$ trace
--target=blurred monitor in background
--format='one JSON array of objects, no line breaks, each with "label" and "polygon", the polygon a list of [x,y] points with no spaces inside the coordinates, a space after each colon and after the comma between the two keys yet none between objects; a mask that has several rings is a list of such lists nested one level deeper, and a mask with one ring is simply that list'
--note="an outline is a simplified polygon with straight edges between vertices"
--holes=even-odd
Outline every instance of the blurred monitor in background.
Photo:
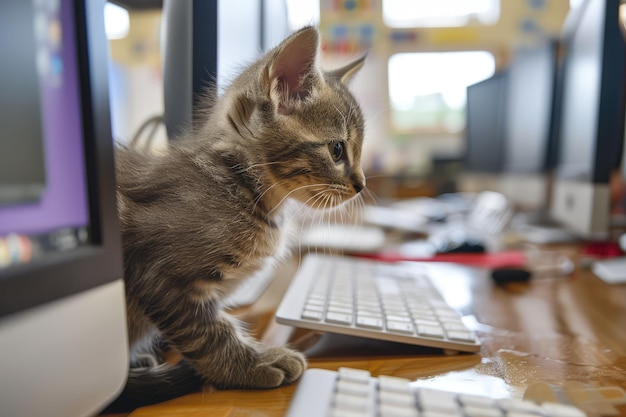
[{"label": "blurred monitor in background", "polygon": [[200,115],[198,105],[207,95],[218,94],[236,77],[241,69],[277,44],[289,34],[288,16],[285,0],[264,0],[260,1],[238,0],[163,0],[163,24],[162,28],[164,87],[164,104],[165,122],[169,138],[173,139],[192,126]]},{"label": "blurred monitor in background", "polygon": [[506,112],[504,132],[503,169],[500,186],[500,191],[508,197],[517,208],[546,212],[550,201],[550,174],[556,163],[560,107],[559,45],[556,41],[546,40],[533,45],[517,49],[514,53],[508,67]]},{"label": "blurred monitor in background", "polygon": [[459,179],[461,189],[474,192],[489,191],[496,191],[498,187],[499,176],[504,167],[504,142],[507,100],[507,73],[505,69],[489,78],[467,87],[467,106],[466,110],[465,147],[463,158],[462,172]]},{"label": "blurred monitor in background", "polygon": [[610,227],[610,175],[619,167],[624,139],[624,103],[626,82],[625,45],[619,26],[619,0],[587,0],[568,17],[564,31],[564,40],[566,49],[559,148],[550,213],[556,220],[576,234],[587,239],[607,239]]},{"label": "blurred monitor in background", "polygon": [[490,173],[501,173],[503,168],[504,142],[507,101],[507,81],[508,75],[506,71],[501,71],[491,77],[478,83],[471,85],[467,88],[467,100],[464,169],[469,172]]}]

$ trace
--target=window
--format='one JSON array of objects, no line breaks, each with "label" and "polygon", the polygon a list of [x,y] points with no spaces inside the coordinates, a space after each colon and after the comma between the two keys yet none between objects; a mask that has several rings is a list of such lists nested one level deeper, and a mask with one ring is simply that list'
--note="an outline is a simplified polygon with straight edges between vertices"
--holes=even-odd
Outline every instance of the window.
[{"label": "window", "polygon": [[123,39],[128,35],[130,28],[130,20],[128,11],[124,8],[111,2],[107,2],[104,9],[105,27],[107,37],[109,40],[116,39]]},{"label": "window", "polygon": [[388,62],[390,106],[391,104],[391,128],[397,132],[424,131],[458,133],[465,128],[465,107],[467,86],[488,78],[495,73],[495,60],[492,54],[486,51],[462,51],[460,52],[423,53],[404,53],[393,55]]},{"label": "window", "polygon": [[478,23],[487,25],[496,23],[500,15],[500,0],[383,0],[383,17],[386,24],[391,27],[451,27],[468,25],[474,18]]},{"label": "window", "polygon": [[319,24],[320,18],[320,0],[286,0],[287,9],[289,26],[291,30],[297,30],[307,25],[315,25]]}]

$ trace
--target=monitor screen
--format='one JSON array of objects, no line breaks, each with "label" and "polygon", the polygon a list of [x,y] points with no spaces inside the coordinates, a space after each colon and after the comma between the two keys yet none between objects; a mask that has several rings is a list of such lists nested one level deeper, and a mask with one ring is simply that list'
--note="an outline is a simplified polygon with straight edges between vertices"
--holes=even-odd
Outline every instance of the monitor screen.
[{"label": "monitor screen", "polygon": [[505,116],[506,102],[507,72],[501,71],[490,78],[467,87],[467,118],[465,136],[465,151],[464,166],[467,171],[476,172],[497,173],[502,171],[503,165]]},{"label": "monitor screen", "polygon": [[[13,59],[5,59],[0,68],[0,87],[2,91],[2,101],[0,101],[0,123],[3,132],[0,144],[0,208],[9,205],[39,201],[46,184],[42,130],[41,109],[39,82],[36,64],[36,56],[30,48],[24,48],[24,44],[35,46],[35,33],[32,26],[21,27],[20,22],[31,15],[32,4],[7,4],[7,6],[0,17],[0,50]],[[15,42],[11,34],[15,35],[24,42]],[[3,223],[0,223],[0,235],[1,231]]]},{"label": "monitor screen", "polygon": [[[11,32],[13,36],[0,36],[1,50],[19,59],[7,59],[9,66],[1,66],[0,85],[2,92],[2,136],[0,156],[0,168],[9,174],[0,176],[2,199],[5,203],[0,206],[0,233],[8,249],[3,260],[0,253],[0,264],[7,268],[20,263],[34,262],[52,252],[71,250],[89,241],[89,213],[77,55],[76,34],[64,28],[73,27],[72,8],[57,2],[54,8],[28,2],[12,1],[6,13],[4,8],[0,19],[3,29]],[[31,16],[35,16],[32,25],[22,25]],[[31,191],[36,183],[37,194]]]},{"label": "monitor screen", "polygon": [[507,100],[505,132],[505,155],[504,170],[509,173],[530,174],[541,173],[549,170],[554,159],[551,154],[553,150],[553,144],[556,140],[552,124],[558,120],[555,110],[557,63],[557,42],[542,42],[536,45],[516,50],[510,63],[507,68],[508,73]]}]

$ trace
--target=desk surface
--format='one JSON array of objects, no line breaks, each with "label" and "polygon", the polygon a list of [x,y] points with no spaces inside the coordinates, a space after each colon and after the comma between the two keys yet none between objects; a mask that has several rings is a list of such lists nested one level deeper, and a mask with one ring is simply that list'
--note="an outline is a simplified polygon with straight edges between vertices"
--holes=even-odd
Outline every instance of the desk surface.
[{"label": "desk surface", "polygon": [[[336,369],[343,366],[367,369],[375,376],[382,374],[399,376],[417,381],[420,385],[503,398],[521,398],[530,383],[541,382],[562,386],[565,381],[576,381],[601,386],[619,386],[626,390],[626,285],[607,285],[581,266],[570,277],[549,277],[535,280],[527,284],[510,284],[505,287],[493,286],[487,271],[448,264],[438,264],[431,267],[437,275],[437,285],[448,302],[469,318],[484,344],[479,354],[446,355],[440,350],[317,333],[275,324],[273,314],[297,266],[295,260],[281,268],[270,288],[252,307],[235,312],[241,319],[251,324],[253,332],[259,339],[271,344],[290,343],[306,353],[310,368]],[[131,413],[130,417],[179,416],[283,416],[295,389],[295,384],[268,391],[219,391],[211,388],[164,403],[138,409]],[[575,257],[577,249],[564,247],[557,249]],[[626,415],[626,407],[619,407],[620,415]]]}]

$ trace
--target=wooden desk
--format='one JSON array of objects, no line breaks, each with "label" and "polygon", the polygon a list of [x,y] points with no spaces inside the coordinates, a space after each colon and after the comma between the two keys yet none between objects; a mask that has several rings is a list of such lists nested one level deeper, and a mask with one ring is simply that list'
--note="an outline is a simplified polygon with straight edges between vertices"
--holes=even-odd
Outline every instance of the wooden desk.
[{"label": "wooden desk", "polygon": [[[238,312],[241,319],[250,323],[258,338],[268,343],[281,343],[288,341],[307,353],[310,367],[333,369],[343,366],[367,369],[374,375],[386,374],[409,378],[424,386],[438,387],[455,391],[488,395],[499,398],[513,397],[521,398],[529,384],[540,381],[560,386],[570,380],[602,386],[618,386],[626,389],[626,285],[608,286],[587,270],[579,267],[571,277],[554,277],[533,281],[528,284],[509,284],[506,288],[492,285],[487,271],[440,263],[432,267],[440,275],[437,284],[447,301],[465,315],[469,314],[484,345],[478,354],[446,355],[440,350],[310,332],[276,324],[273,319],[273,313],[298,264],[292,262],[281,269],[271,287],[253,307]],[[295,385],[264,391],[218,391],[211,388],[164,403],[135,410],[130,417],[160,416],[164,417],[185,416],[264,417],[283,416],[295,389]],[[560,248],[572,255],[576,254],[575,248]],[[626,408],[619,407],[620,414],[626,416]]]}]

